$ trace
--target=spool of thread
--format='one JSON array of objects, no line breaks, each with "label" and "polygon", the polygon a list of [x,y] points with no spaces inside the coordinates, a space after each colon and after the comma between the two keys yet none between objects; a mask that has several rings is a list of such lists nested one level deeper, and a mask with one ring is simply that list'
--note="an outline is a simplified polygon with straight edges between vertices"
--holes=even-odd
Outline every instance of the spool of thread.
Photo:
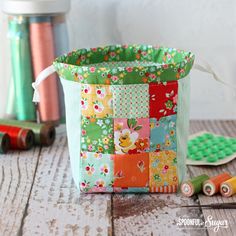
[{"label": "spool of thread", "polygon": [[6,133],[4,133],[0,132],[0,154],[4,154],[7,153],[8,149],[9,151],[10,145],[10,138],[8,134]]},{"label": "spool of thread", "polygon": [[182,194],[188,197],[194,196],[193,195],[201,192],[202,190],[202,188],[203,182],[209,179],[209,176],[204,174],[199,176],[198,176],[191,179],[182,183],[181,186],[181,190]]},{"label": "spool of thread", "polygon": [[17,127],[12,126],[0,125],[0,132],[6,133],[9,135],[10,139],[10,149],[18,149],[27,150],[31,148],[33,146],[34,142],[34,135],[32,131],[28,129],[25,129]]},{"label": "spool of thread", "polygon": [[32,84],[33,80],[32,68],[30,52],[29,35],[28,23],[25,17],[19,16],[15,16],[13,17],[9,17],[9,34],[11,50],[11,54],[12,74],[14,83],[15,103],[15,108],[16,118],[19,120],[29,120],[33,121],[36,120],[36,111],[34,103],[32,102],[33,94]]},{"label": "spool of thread", "polygon": [[26,122],[14,120],[0,119],[0,125],[7,125],[14,126],[18,127],[32,130],[34,134],[35,138],[35,144],[40,145],[48,146],[52,144],[54,142],[56,133],[55,128],[53,125],[47,124],[41,124],[30,122]]},{"label": "spool of thread", "polygon": [[[50,17],[30,17],[30,34],[31,50],[33,66],[34,74],[35,79],[41,71],[52,64],[55,58],[54,51],[54,46],[53,31]],[[58,124],[60,119],[59,102],[58,87],[57,80],[55,72],[54,74],[50,75],[50,78],[42,82],[39,87],[40,101],[38,105],[39,113],[39,118],[41,122],[45,122],[49,123]]]},{"label": "spool of thread", "polygon": [[208,196],[212,196],[220,191],[220,185],[224,182],[233,177],[228,173],[223,173],[206,180],[203,184],[203,190],[204,194]]},{"label": "spool of thread", "polygon": [[220,191],[222,196],[225,197],[229,197],[235,194],[236,192],[236,176],[222,183],[220,187]]},{"label": "spool of thread", "polygon": [[16,106],[15,101],[16,101],[15,97],[14,86],[14,81],[12,77],[10,80],[8,91],[7,100],[7,104],[5,118],[12,119],[16,119]]}]

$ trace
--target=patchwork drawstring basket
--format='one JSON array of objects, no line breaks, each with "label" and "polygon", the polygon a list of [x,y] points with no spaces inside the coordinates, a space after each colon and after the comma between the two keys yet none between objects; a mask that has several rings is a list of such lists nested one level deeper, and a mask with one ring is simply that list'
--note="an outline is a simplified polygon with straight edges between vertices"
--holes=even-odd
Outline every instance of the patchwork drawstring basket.
[{"label": "patchwork drawstring basket", "polygon": [[[193,65],[194,57],[193,53],[171,48],[157,47],[146,45],[118,45],[88,49],[81,49],[62,56],[56,59],[51,67],[47,68],[40,76],[45,77],[56,70],[59,75],[64,90],[66,109],[66,122],[71,165],[74,180],[78,188],[83,192],[91,193],[98,192],[150,192],[171,193],[176,192],[185,172],[185,163],[189,121],[189,94],[190,84],[189,73]],[[35,86],[36,88],[41,81],[37,80]]]}]

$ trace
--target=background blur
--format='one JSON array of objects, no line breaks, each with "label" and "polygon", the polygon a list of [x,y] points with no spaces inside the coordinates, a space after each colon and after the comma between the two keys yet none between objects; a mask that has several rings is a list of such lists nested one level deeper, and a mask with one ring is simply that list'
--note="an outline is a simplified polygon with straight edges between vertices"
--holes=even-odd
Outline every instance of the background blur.
[{"label": "background blur", "polygon": [[[170,47],[175,47],[191,51],[195,53],[197,59],[202,58],[208,62],[222,79],[229,83],[236,85],[236,1],[232,0],[190,0],[96,0],[72,0],[71,12],[68,15],[68,23],[70,39],[70,48],[75,49],[83,47],[93,47],[108,44],[140,43],[164,45]],[[209,75],[193,70],[191,84],[191,119],[236,119],[236,92],[217,82]],[[2,12],[0,15],[0,117],[4,114],[7,97],[7,93],[8,81],[10,76],[10,57],[7,42],[7,18]]]}]

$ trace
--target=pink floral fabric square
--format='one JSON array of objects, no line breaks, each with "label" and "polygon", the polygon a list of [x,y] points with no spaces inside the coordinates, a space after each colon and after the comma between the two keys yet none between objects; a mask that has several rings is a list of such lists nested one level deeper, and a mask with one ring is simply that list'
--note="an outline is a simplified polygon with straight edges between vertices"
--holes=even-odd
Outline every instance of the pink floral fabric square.
[{"label": "pink floral fabric square", "polygon": [[143,153],[148,151],[150,146],[150,134],[149,119],[147,118],[128,119],[124,118],[118,118],[114,119],[114,133],[115,153],[118,154],[132,154]]}]

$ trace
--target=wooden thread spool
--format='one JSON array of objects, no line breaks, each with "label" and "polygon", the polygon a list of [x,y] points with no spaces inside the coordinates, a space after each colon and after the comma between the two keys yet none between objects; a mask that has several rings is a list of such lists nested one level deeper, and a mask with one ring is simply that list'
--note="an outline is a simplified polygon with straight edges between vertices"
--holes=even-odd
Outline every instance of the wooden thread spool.
[{"label": "wooden thread spool", "polygon": [[47,124],[37,124],[39,123],[20,121],[14,120],[0,119],[0,125],[8,125],[23,128],[32,130],[34,134],[35,138],[35,144],[39,145],[48,146],[52,144],[54,142],[56,134],[55,128],[53,125]]},{"label": "wooden thread spool", "polygon": [[34,135],[32,131],[28,129],[19,128],[19,127],[10,126],[0,125],[0,132],[3,132],[8,134],[10,138],[10,149],[18,149],[27,150],[31,148],[33,146],[34,142]]},{"label": "wooden thread spool", "polygon": [[188,197],[194,196],[193,195],[201,192],[202,190],[202,188],[203,182],[209,179],[209,176],[204,174],[199,176],[198,176],[191,179],[187,181],[184,181],[181,185],[181,190],[182,194]]},{"label": "wooden thread spool", "polygon": [[236,176],[222,183],[220,187],[220,191],[222,196],[225,197],[229,197],[235,194],[236,192]]},{"label": "wooden thread spool", "polygon": [[221,183],[225,182],[226,181],[231,178],[232,178],[230,174],[228,173],[223,173],[206,180],[203,184],[203,190],[204,194],[208,196],[212,196],[220,191],[220,187]]},{"label": "wooden thread spool", "polygon": [[4,154],[9,150],[10,144],[10,138],[8,134],[6,133],[0,133],[0,154]]}]

